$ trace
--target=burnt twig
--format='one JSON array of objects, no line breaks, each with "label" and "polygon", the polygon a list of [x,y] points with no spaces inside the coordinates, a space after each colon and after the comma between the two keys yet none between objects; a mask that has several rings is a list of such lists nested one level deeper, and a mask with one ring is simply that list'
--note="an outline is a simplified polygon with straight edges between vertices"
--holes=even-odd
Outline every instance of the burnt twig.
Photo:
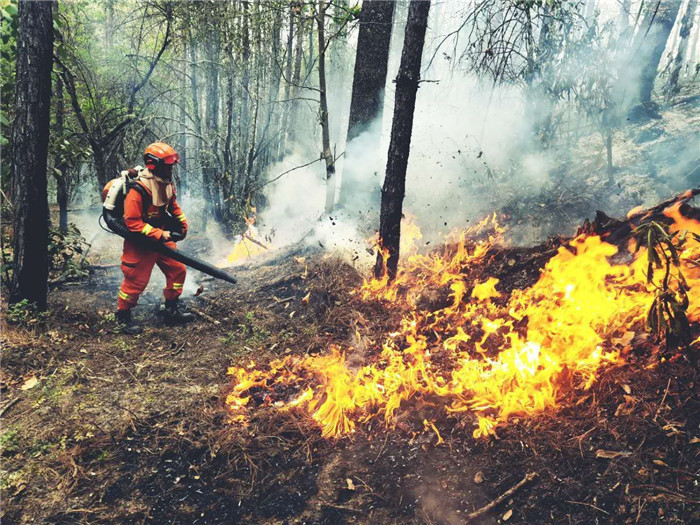
[{"label": "burnt twig", "polygon": [[190,305],[189,308],[191,311],[205,320],[213,324],[218,325],[220,324],[220,322],[209,315],[198,309]]},{"label": "burnt twig", "polygon": [[525,485],[538,477],[538,473],[534,472],[530,472],[519,482],[483,507],[471,513],[467,517],[467,523],[482,516],[512,496]]}]

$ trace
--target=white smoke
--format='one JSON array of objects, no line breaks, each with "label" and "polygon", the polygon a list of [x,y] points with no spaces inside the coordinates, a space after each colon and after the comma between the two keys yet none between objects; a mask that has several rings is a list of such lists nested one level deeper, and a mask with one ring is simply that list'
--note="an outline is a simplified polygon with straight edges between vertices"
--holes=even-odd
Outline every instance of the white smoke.
[{"label": "white smoke", "polygon": [[[437,3],[432,7],[423,62],[422,82],[418,93],[406,184],[404,211],[417,217],[426,243],[432,242],[451,229],[461,228],[508,204],[537,198],[557,188],[576,202],[579,184],[590,181],[600,189],[605,186],[605,177],[591,172],[591,165],[600,166],[602,142],[594,127],[587,132],[594,140],[585,142],[587,150],[543,150],[532,147],[532,124],[526,117],[526,99],[522,88],[512,85],[495,85],[455,67],[455,59],[435,47],[462,21],[468,2]],[[268,204],[260,217],[265,231],[275,233],[281,246],[299,241],[319,242],[326,247],[346,247],[352,254],[378,228],[380,190],[384,175],[394,106],[394,80],[399,66],[406,12],[397,5],[386,86],[383,118],[372,124],[366,132],[347,145],[334,117],[346,119],[350,93],[338,96],[338,90],[331,91],[330,112],[332,139],[337,152],[345,152],[336,165],[339,174],[352,174],[359,187],[341,187],[348,197],[348,212],[339,212],[330,218],[322,215],[325,196],[325,170],[321,162],[287,174],[266,188]],[[629,182],[631,189],[618,192],[603,203],[586,202],[587,213],[592,214],[598,205],[611,213],[623,214],[630,207],[674,191],[672,187],[654,183],[637,193],[630,175],[622,174],[619,181]],[[516,237],[522,242],[534,242],[551,233],[571,233],[571,228],[584,218],[574,212],[567,223],[536,218],[541,209],[534,209],[531,220]],[[295,152],[268,170],[267,176],[271,178],[318,155],[320,148],[317,132],[309,141],[297,145]],[[618,17],[620,8],[601,3],[593,14],[600,24]],[[615,136],[614,157],[624,163],[631,141],[620,132]],[[582,115],[573,114],[571,127],[587,126]],[[623,88],[632,93],[636,88],[634,79]],[[318,127],[317,118],[310,118],[304,122]],[[307,108],[307,116],[316,117],[313,108]],[[632,6],[633,15],[638,7],[635,1]],[[581,161],[569,157],[581,154]],[[563,171],[565,162],[573,165]],[[536,207],[546,206],[538,201]]]}]

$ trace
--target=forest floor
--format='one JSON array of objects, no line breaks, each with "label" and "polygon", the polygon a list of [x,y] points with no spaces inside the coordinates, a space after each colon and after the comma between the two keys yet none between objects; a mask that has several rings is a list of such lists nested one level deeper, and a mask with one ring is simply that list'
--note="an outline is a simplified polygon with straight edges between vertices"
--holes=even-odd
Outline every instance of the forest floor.
[{"label": "forest floor", "polygon": [[[395,523],[457,524],[532,473],[536,476],[482,517],[480,523],[697,523],[700,519],[698,471],[700,448],[700,410],[697,371],[687,359],[661,360],[661,349],[646,342],[631,351],[625,364],[606,369],[590,390],[562,403],[561,409],[517,420],[487,439],[473,439],[470,421],[442,414],[434,419],[444,443],[438,445],[436,434],[422,426],[423,412],[407,412],[391,430],[379,422],[361,426],[350,438],[323,439],[317,426],[304,414],[260,408],[245,426],[230,422],[224,402],[230,383],[226,368],[285,355],[325,353],[332,343],[346,346],[355,333],[388,334],[400,324],[401,313],[376,301],[365,301],[353,292],[363,279],[356,269],[339,259],[309,252],[303,257],[238,271],[238,287],[209,282],[204,293],[189,302],[199,313],[196,321],[185,327],[168,328],[161,326],[158,291],[146,293],[138,310],[146,329],[140,337],[115,334],[112,314],[120,278],[119,267],[98,269],[87,282],[63,284],[50,294],[51,315],[41,325],[3,323],[2,522],[8,523]],[[547,259],[545,247],[509,250],[517,272],[496,262],[486,270],[518,287],[532,282]]]},{"label": "forest floor", "polygon": [[[331,345],[350,347],[358,333],[380,339],[400,326],[401,310],[354,294],[364,274],[341,259],[311,251],[265,264],[238,269],[239,286],[206,281],[204,293],[192,298],[196,285],[186,287],[187,302],[198,312],[196,321],[185,327],[162,327],[158,269],[136,312],[146,329],[140,337],[116,334],[113,316],[121,274],[117,264],[121,243],[95,245],[88,260],[97,268],[88,279],[56,285],[50,293],[50,315],[35,322],[10,313],[3,302],[1,392],[1,518],[4,523],[398,523],[457,524],[516,485],[520,488],[483,515],[481,523],[700,523],[700,400],[697,370],[684,355],[669,360],[662,347],[650,343],[639,326],[624,364],[606,368],[588,391],[565,396],[559,409],[513,421],[488,439],[472,438],[473,419],[435,412],[404,410],[392,429],[377,421],[359,426],[349,438],[323,439],[316,424],[300,412],[279,412],[266,405],[252,411],[247,425],[232,423],[224,402],[231,386],[227,368],[284,356],[326,353]],[[576,224],[599,208],[617,216],[639,203],[648,205],[700,183],[697,158],[687,146],[696,142],[700,110],[674,106],[659,119],[617,135],[615,182],[609,180],[598,138],[582,141],[581,166],[566,165],[541,195],[526,199],[512,198],[504,210],[538,241],[549,235],[547,224]],[[509,248],[505,259],[517,261],[506,269],[502,256],[483,269],[512,289],[532,284],[551,253],[552,241],[529,248]],[[212,253],[205,238],[185,240],[188,252]],[[421,423],[427,416],[434,421],[444,443]],[[503,205],[505,188],[488,194]],[[86,228],[82,232],[88,239],[98,238]],[[518,485],[530,473],[535,479]]]}]

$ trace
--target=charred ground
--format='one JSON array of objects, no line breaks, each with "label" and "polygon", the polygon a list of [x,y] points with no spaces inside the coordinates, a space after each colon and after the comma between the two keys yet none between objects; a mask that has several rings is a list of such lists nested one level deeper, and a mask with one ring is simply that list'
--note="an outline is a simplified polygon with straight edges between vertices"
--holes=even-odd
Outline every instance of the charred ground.
[{"label": "charred ground", "polygon": [[[378,420],[362,426],[351,438],[323,440],[317,427],[301,414],[277,412],[262,392],[253,396],[259,406],[246,426],[231,424],[223,403],[229,383],[227,367],[287,355],[326,352],[331,343],[345,347],[365,337],[375,338],[394,330],[401,318],[400,309],[376,302],[365,302],[353,293],[363,278],[353,266],[321,254],[307,253],[276,264],[239,271],[241,285],[232,289],[208,283],[204,294],[191,302],[199,318],[187,328],[161,328],[156,297],[146,297],[140,310],[148,328],[140,338],[115,335],[110,314],[119,280],[118,268],[99,269],[86,283],[62,285],[51,294],[51,315],[37,326],[7,323],[3,328],[3,518],[9,523],[143,523],[464,523],[467,515],[516,485],[529,472],[537,477],[480,519],[486,524],[504,520],[522,523],[562,522],[693,523],[700,518],[697,478],[699,425],[696,369],[686,355],[668,353],[639,329],[619,345],[627,347],[627,364],[607,369],[588,392],[571,392],[561,410],[519,420],[497,432],[497,438],[478,440],[471,438],[472,422],[468,417],[447,417],[437,406],[402,412],[390,431]],[[555,239],[535,248],[494,251],[485,271],[500,278],[505,290],[530,285],[562,240]],[[445,443],[437,445],[437,433],[423,425],[424,418],[433,419]],[[438,292],[426,299],[438,303],[447,299]]]}]

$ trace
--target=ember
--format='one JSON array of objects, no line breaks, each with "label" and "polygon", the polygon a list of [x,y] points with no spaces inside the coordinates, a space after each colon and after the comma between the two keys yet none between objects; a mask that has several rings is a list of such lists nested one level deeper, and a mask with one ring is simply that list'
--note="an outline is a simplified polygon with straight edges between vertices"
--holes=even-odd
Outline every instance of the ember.
[{"label": "ember", "polygon": [[[336,437],[352,432],[357,424],[380,416],[390,427],[397,411],[429,403],[442,405],[447,413],[471,413],[476,417],[474,437],[488,436],[514,416],[523,416],[559,406],[563,392],[589,389],[602,367],[623,361],[627,347],[620,344],[622,334],[641,329],[659,285],[653,275],[648,279],[649,257],[645,248],[628,253],[594,235],[580,235],[558,249],[533,286],[508,292],[499,288],[499,279],[482,274],[488,268],[490,251],[504,240],[504,230],[493,215],[465,232],[441,251],[426,255],[410,254],[394,283],[385,278],[366,281],[358,291],[364,301],[384,301],[405,310],[400,329],[386,338],[372,361],[356,371],[347,366],[343,350],[333,347],[328,355],[277,359],[264,366],[235,367],[228,370],[235,383],[226,403],[236,418],[250,410],[252,386],[267,388],[283,384],[285,392],[296,392],[288,399],[275,401],[274,407],[307,411],[320,426],[324,437]],[[700,223],[682,216],[674,204],[663,213],[674,221],[670,231],[680,231],[673,246],[679,253],[679,269],[686,281],[678,293],[688,293],[691,305],[686,313],[690,322],[700,319],[700,270],[698,266]],[[425,307],[420,299],[428,290],[451,290],[447,306]]]}]

